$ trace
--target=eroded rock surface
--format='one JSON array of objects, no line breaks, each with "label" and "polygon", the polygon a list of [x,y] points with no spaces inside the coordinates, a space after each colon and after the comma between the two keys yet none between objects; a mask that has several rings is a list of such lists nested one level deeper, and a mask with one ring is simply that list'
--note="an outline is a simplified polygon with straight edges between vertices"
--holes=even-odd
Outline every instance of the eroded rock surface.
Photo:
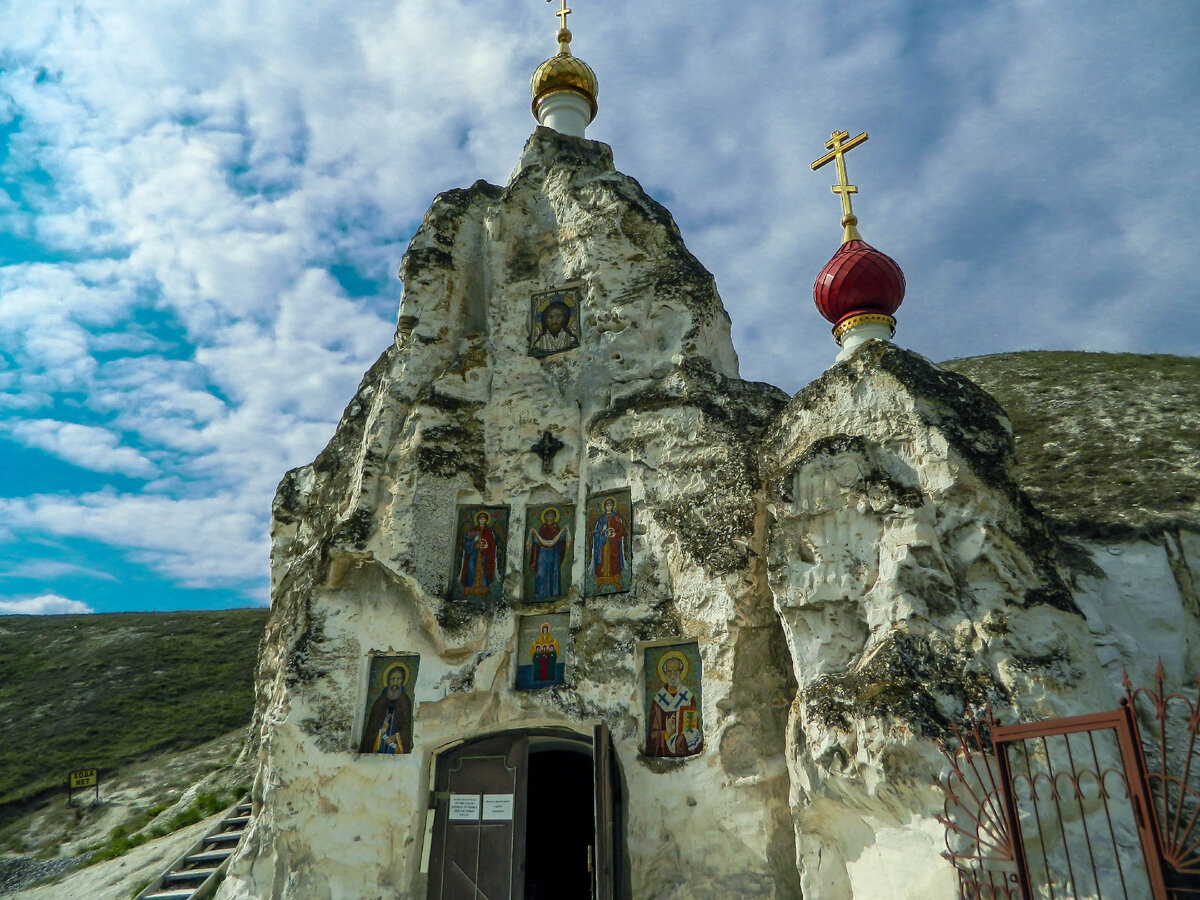
[{"label": "eroded rock surface", "polygon": [[1145,605],[1163,610],[1156,619],[1124,615],[1125,629],[1112,620],[1126,579],[1109,577],[1058,539],[1012,477],[1014,459],[1010,425],[998,403],[967,379],[887,344],[871,342],[796,395],[769,434],[763,477],[772,489],[768,561],[774,601],[787,635],[798,685],[789,736],[792,795],[805,897],[954,897],[953,873],[939,865],[943,831],[933,818],[941,802],[930,786],[944,764],[934,741],[948,736],[950,721],[990,702],[1005,721],[1029,721],[1115,708],[1116,692],[1095,645],[1098,635],[1134,654],[1142,637],[1179,661],[1197,626],[1176,600],[1153,591]]},{"label": "eroded rock surface", "polygon": [[972,378],[996,397],[1012,419],[1016,454],[1013,476],[1045,516],[1048,526],[1074,558],[1076,602],[1085,613],[1109,681],[1116,684],[1126,671],[1135,685],[1149,685],[1160,658],[1172,683],[1188,687],[1200,669],[1200,656],[1195,623],[1200,611],[1200,404],[1200,359],[1161,355],[1031,352],[954,360],[942,366]]},{"label": "eroded rock surface", "polygon": [[[258,675],[256,814],[220,898],[426,898],[430,777],[438,750],[476,736],[554,725],[585,735],[600,721],[611,730],[624,781],[623,887],[631,898],[953,898],[933,779],[945,767],[935,743],[968,707],[990,701],[1011,722],[1113,708],[1121,668],[1163,654],[1174,679],[1196,668],[1198,529],[1186,503],[1154,527],[1104,540],[1080,527],[1086,503],[1067,529],[1052,490],[1023,480],[1005,410],[970,380],[889,345],[871,341],[794,397],[738,378],[727,318],[710,276],[685,248],[668,213],[613,167],[607,146],[538,129],[505,188],[482,183],[438,196],[405,256],[397,338],[365,376],[328,446],[313,463],[285,475],[273,506],[273,611]],[[573,590],[565,600],[538,609],[569,613],[573,660],[565,685],[533,693],[513,690],[527,507],[541,503],[576,504]],[[657,639],[697,640],[703,665],[704,752],[682,761],[646,757],[641,648]],[[397,757],[358,754],[371,653],[419,653],[413,724],[415,752]],[[634,507],[632,592],[581,597],[586,542],[578,539],[588,494],[629,487]],[[501,599],[450,600],[457,505],[508,505],[512,509]],[[579,348],[539,359],[528,354],[531,294],[574,284],[582,292],[582,339]],[[531,447],[547,430],[561,445],[547,473]]]},{"label": "eroded rock surface", "polygon": [[[538,130],[505,189],[481,183],[437,197],[400,269],[405,288],[396,341],[367,374],[326,450],[309,466],[287,473],[274,507],[273,617],[261,662],[257,727],[261,737],[260,812],[222,897],[425,897],[426,876],[420,873],[432,752],[455,739],[532,725],[561,724],[587,733],[598,719],[611,729],[631,800],[626,808],[627,878],[636,897],[799,897],[784,756],[784,724],[793,689],[781,632],[768,598],[760,547],[764,526],[757,458],[760,436],[787,398],[773,387],[738,380],[728,322],[711,277],[687,251],[668,213],[613,167],[607,146]],[[588,492],[629,487],[635,517],[633,592],[580,598],[585,541],[577,541],[573,595],[551,608],[570,613],[575,661],[566,686],[530,693],[512,690],[525,506],[537,503],[575,503],[581,515]],[[699,641],[703,663],[705,752],[681,762],[645,758],[639,642],[673,637]],[[384,758],[356,754],[369,653],[390,650],[421,654],[414,724],[416,753]],[[457,504],[505,504],[513,511],[502,603],[448,601]],[[527,355],[531,293],[579,284],[584,308],[580,348],[540,359]],[[548,475],[530,448],[545,429],[563,443]]]}]

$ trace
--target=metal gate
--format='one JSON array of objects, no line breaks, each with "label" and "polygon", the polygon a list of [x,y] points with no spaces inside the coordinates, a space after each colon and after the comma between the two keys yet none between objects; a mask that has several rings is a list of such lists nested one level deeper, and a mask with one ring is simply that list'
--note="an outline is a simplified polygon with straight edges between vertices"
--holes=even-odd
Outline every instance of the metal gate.
[{"label": "metal gate", "polygon": [[1194,764],[1200,720],[1200,690],[1194,698],[1164,693],[1162,665],[1158,666],[1155,687],[1134,689],[1125,678],[1126,695],[1116,711],[1004,727],[990,714],[956,731],[952,747],[942,747],[950,762],[950,773],[938,783],[945,794],[946,857],[956,866],[962,900],[1199,900],[1200,888],[1200,763]]}]

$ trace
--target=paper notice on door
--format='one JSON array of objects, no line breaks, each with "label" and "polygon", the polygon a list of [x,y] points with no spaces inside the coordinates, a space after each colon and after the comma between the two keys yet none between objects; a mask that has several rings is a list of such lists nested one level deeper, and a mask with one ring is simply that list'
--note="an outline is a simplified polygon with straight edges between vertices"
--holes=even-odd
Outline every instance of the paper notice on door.
[{"label": "paper notice on door", "polygon": [[465,821],[476,822],[480,819],[481,796],[474,794],[468,795],[451,793],[449,800],[449,822],[461,822]]},{"label": "paper notice on door", "polygon": [[482,820],[487,821],[509,821],[513,820],[514,794],[484,794],[482,802]]}]

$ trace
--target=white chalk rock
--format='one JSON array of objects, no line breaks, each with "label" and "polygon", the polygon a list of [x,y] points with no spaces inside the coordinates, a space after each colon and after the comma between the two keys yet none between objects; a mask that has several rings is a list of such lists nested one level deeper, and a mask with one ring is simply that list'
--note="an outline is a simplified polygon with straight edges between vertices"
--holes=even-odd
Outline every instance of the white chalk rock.
[{"label": "white chalk rock", "polygon": [[[799,897],[783,733],[791,694],[781,630],[769,600],[760,547],[764,524],[757,457],[762,433],[787,398],[773,387],[739,381],[727,318],[711,278],[684,246],[668,212],[612,167],[609,147],[538,129],[506,188],[481,183],[436,198],[400,268],[404,291],[396,340],[367,374],[326,450],[310,465],[287,474],[280,486],[273,516],[273,616],[263,649],[256,725],[261,769],[254,791],[257,816],[221,891],[222,898],[426,897],[427,810],[436,750],[482,734],[556,725],[588,737],[599,720],[611,729],[625,784],[623,877],[635,897]],[[684,760],[646,757],[642,642],[673,639],[698,642],[702,668],[703,752]],[[372,651],[419,654],[411,755],[378,756],[356,753],[368,695],[367,668]],[[456,505],[509,505],[511,518],[502,600],[468,603],[447,599],[454,561]],[[598,597],[581,597],[587,540],[579,538],[587,494],[628,487],[633,502],[633,591]],[[576,504],[573,589],[563,602],[529,608],[521,597],[526,506],[551,502]],[[514,690],[517,614],[535,610],[569,613],[572,637],[566,685],[534,692]],[[531,295],[561,286],[577,287],[582,305],[578,348],[539,358],[529,354]],[[547,473],[531,447],[547,429],[562,444]]]},{"label": "white chalk rock", "polygon": [[947,735],[950,720],[990,701],[1009,722],[1112,709],[1117,697],[1104,677],[1085,619],[1074,598],[1067,562],[1043,520],[1008,475],[1013,461],[1010,428],[999,405],[970,381],[882,341],[868,343],[795,396],[768,437],[764,474],[774,491],[768,557],[771,586],[790,649],[798,691],[788,732],[793,806],[805,896],[833,900],[880,896],[926,900],[956,897],[956,878],[941,853],[940,798],[931,785],[945,765],[934,741]]},{"label": "white chalk rock", "polygon": [[[1000,405],[971,381],[884,342],[868,341],[789,401],[778,389],[739,380],[727,317],[711,277],[686,249],[668,212],[613,166],[607,146],[539,127],[505,188],[480,183],[436,198],[400,267],[404,288],[395,341],[368,372],[324,452],[282,479],[273,508],[272,617],[262,646],[253,732],[255,817],[217,897],[313,900],[429,897],[434,775],[456,745],[490,734],[589,745],[597,722],[610,729],[620,774],[620,881],[632,899],[951,900],[957,883],[945,860],[935,779],[947,767],[935,744],[969,708],[990,701],[1009,723],[1114,709],[1123,669],[1144,685],[1161,656],[1172,689],[1185,684],[1200,665],[1200,527],[1196,527],[1195,449],[1173,433],[1148,477],[1123,496],[1088,481],[1024,469],[1034,501],[1014,482],[1013,431]],[[697,642],[703,750],[682,760],[647,757],[645,645]],[[412,697],[412,753],[360,755],[372,655],[418,654]],[[629,489],[632,591],[584,597],[589,494]],[[574,505],[571,591],[561,599],[531,606],[522,584],[531,505]],[[456,600],[458,507],[508,506],[509,526],[499,592]],[[568,616],[566,684],[538,691],[515,690],[520,615],[533,612]],[[551,289],[575,290],[580,305],[567,350],[537,355],[530,298]],[[1082,428],[1059,427],[1054,441],[1019,435],[1047,461],[1058,452],[1095,466]],[[574,784],[563,784],[561,817],[591,817]],[[533,446],[547,433],[561,445],[546,467]],[[988,359],[959,362],[996,378]],[[1092,412],[1097,392],[1087,391],[1075,407]]]}]

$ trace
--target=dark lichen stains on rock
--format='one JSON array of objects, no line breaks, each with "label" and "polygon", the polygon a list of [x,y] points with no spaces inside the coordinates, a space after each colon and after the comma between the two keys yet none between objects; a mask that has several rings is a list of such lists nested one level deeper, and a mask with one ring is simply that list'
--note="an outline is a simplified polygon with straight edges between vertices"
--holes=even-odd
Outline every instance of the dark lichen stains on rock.
[{"label": "dark lichen stains on rock", "polygon": [[441,193],[436,197],[421,226],[413,237],[402,261],[399,276],[402,281],[413,284],[419,282],[433,270],[453,270],[455,262],[452,252],[457,234],[463,220],[474,206],[496,200],[503,194],[503,189],[481,180],[468,189],[455,189]]},{"label": "dark lichen stains on rock", "polygon": [[423,248],[412,248],[405,254],[403,266],[400,272],[400,276],[403,281],[411,283],[418,281],[425,274],[434,269],[450,269],[453,265],[453,257],[448,251],[439,247],[427,247]]},{"label": "dark lichen stains on rock", "polygon": [[[757,485],[747,479],[744,472],[741,481],[720,481],[720,467],[706,471],[713,477],[712,489],[677,494],[671,502],[649,508],[652,516],[658,524],[675,536],[684,552],[713,575],[722,575],[743,570],[749,563],[747,547],[753,535],[757,510],[755,499]],[[730,494],[724,493],[732,486]]]},{"label": "dark lichen stains on rock", "polygon": [[484,442],[484,427],[477,414],[486,406],[481,402],[452,397],[431,389],[417,404],[441,412],[440,418],[447,421],[423,429],[421,441],[417,449],[417,466],[420,472],[443,478],[452,478],[460,474],[467,474],[476,490],[484,490],[486,485],[487,465]]},{"label": "dark lichen stains on rock", "polygon": [[448,596],[449,584],[447,584],[447,594],[437,608],[436,617],[439,626],[448,633],[456,633],[483,618],[487,618],[506,613],[509,608],[509,603],[503,599],[496,600],[487,595],[482,599],[452,599]]},{"label": "dark lichen stains on rock", "polygon": [[513,281],[523,281],[535,278],[539,272],[539,263],[537,250],[528,239],[516,238],[511,242],[507,262],[507,277]]},{"label": "dark lichen stains on rock", "polygon": [[303,514],[302,494],[297,482],[309,467],[302,467],[287,471],[277,487],[272,508],[272,518],[275,523],[285,525],[295,523]]},{"label": "dark lichen stains on rock", "polygon": [[294,604],[290,615],[282,610],[276,610],[273,618],[280,617],[284,630],[291,632],[286,641],[287,648],[284,676],[289,685],[309,683],[323,678],[328,672],[322,664],[319,646],[325,638],[326,610],[314,605],[310,596]]},{"label": "dark lichen stains on rock", "polygon": [[374,529],[373,515],[370,510],[361,508],[356,510],[343,522],[330,542],[338,547],[351,547],[355,549],[364,549]]},{"label": "dark lichen stains on rock", "polygon": [[438,194],[424,220],[423,227],[428,226],[432,228],[438,242],[448,246],[453,242],[447,233],[448,229],[455,228],[475,205],[499,200],[504,194],[504,189],[480,179],[467,189],[452,189]]},{"label": "dark lichen stains on rock", "polygon": [[982,708],[989,700],[1004,700],[1007,694],[988,672],[983,671],[970,653],[956,648],[947,642],[893,631],[866,662],[853,671],[824,675],[799,692],[807,720],[818,722],[823,728],[846,732],[853,731],[855,723],[874,718],[903,723],[921,737],[940,738],[949,735],[950,718],[942,711],[947,699],[960,713],[970,707]]},{"label": "dark lichen stains on rock", "polygon": [[655,384],[617,399],[607,408],[594,415],[588,425],[589,432],[603,432],[608,425],[631,412],[642,413],[682,406],[694,406],[706,415],[712,423],[742,436],[742,440],[751,443],[766,430],[772,416],[788,401],[786,395],[778,389],[766,384],[726,378],[717,373],[709,360],[700,358],[684,359],[678,369]]},{"label": "dark lichen stains on rock", "polygon": [[1049,582],[1045,587],[1028,590],[1021,599],[1021,605],[1028,607],[1044,604],[1063,611],[1081,614],[1067,585],[1061,579],[1057,578]]},{"label": "dark lichen stains on rock", "polygon": [[865,460],[868,456],[868,446],[866,441],[862,436],[838,433],[819,438],[811,443],[800,455],[795,462],[796,468],[801,468],[813,460],[823,457],[830,457],[847,453],[857,455]]}]

